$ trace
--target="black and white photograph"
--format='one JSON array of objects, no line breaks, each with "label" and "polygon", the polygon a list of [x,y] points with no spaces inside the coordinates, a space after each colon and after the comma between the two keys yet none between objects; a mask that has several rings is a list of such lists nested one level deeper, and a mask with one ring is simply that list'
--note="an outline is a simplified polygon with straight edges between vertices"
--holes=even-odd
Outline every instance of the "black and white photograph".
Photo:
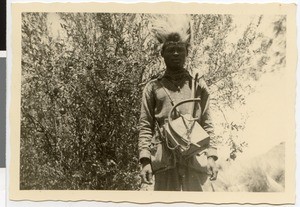
[{"label": "black and white photograph", "polygon": [[[68,10],[54,9],[53,5],[42,5],[40,12],[37,3],[33,10],[23,4],[15,6],[16,19],[13,23],[17,29],[13,51],[17,50],[12,80],[16,82],[11,109],[12,151],[11,169],[15,174],[10,182],[16,199],[29,198],[34,200],[34,192],[67,192],[111,192],[137,192],[124,201],[135,201],[134,195],[138,192],[144,194],[183,191],[213,196],[217,193],[245,193],[252,192],[250,202],[256,203],[255,194],[266,198],[274,193],[279,198],[268,202],[280,203],[279,197],[295,191],[294,181],[295,155],[295,116],[294,112],[296,63],[293,44],[296,40],[293,33],[295,7],[291,5],[257,5],[258,11],[241,13],[234,9],[221,12],[196,12],[180,9],[151,12],[154,6],[144,5],[145,10],[139,10],[133,5],[127,5],[124,10],[109,11],[95,9],[91,4],[89,12],[71,5]],[[202,203],[204,198],[195,198],[194,202]],[[230,195],[232,202],[238,202],[236,196]],[[292,194],[285,202],[293,203]],[[258,12],[262,7],[268,12]],[[173,198],[167,198],[166,202],[171,202]],[[189,8],[203,5],[195,4]],[[16,195],[23,192],[24,197]],[[139,197],[137,202],[144,202]]]}]

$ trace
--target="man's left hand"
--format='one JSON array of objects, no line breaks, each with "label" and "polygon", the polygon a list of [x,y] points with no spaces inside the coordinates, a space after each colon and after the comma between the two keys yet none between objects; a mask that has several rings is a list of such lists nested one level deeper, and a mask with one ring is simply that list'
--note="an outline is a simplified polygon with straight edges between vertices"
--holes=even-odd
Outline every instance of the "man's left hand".
[{"label": "man's left hand", "polygon": [[207,162],[208,162],[207,165],[208,174],[212,175],[210,176],[210,180],[212,181],[217,179],[218,171],[218,169],[214,159],[212,158],[214,157],[208,157]]}]

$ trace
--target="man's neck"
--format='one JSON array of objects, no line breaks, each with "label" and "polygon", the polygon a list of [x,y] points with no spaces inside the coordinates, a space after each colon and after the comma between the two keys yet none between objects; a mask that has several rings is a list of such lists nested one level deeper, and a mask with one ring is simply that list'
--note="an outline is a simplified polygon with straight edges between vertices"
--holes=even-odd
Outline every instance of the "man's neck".
[{"label": "man's neck", "polygon": [[166,72],[169,73],[179,73],[187,71],[182,67],[180,68],[171,68],[167,67]]},{"label": "man's neck", "polygon": [[182,80],[189,76],[189,72],[185,69],[184,68],[176,69],[177,70],[167,68],[165,72],[165,76],[169,77],[174,80],[178,80],[182,79]]}]

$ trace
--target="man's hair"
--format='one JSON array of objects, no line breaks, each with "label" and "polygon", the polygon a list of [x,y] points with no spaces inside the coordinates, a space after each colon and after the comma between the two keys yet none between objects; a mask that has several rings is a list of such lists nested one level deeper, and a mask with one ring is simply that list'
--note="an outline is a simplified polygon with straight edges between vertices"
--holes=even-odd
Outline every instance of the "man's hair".
[{"label": "man's hair", "polygon": [[159,42],[163,44],[168,41],[173,41],[175,42],[180,41],[185,43],[190,44],[192,34],[191,33],[191,22],[190,15],[179,15],[169,14],[167,15],[154,15],[151,17],[152,27],[152,32],[155,36]]}]

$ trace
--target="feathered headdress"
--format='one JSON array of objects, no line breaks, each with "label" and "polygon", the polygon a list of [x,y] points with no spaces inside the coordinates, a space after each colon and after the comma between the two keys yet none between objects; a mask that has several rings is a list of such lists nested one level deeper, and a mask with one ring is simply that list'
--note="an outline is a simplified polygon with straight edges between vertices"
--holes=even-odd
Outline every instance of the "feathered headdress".
[{"label": "feathered headdress", "polygon": [[167,14],[163,15],[153,15],[152,18],[152,27],[151,29],[153,33],[157,39],[160,43],[164,43],[167,41],[170,34],[178,34],[180,38],[180,41],[190,44],[192,34],[191,33],[191,19],[189,15],[183,14]]}]

